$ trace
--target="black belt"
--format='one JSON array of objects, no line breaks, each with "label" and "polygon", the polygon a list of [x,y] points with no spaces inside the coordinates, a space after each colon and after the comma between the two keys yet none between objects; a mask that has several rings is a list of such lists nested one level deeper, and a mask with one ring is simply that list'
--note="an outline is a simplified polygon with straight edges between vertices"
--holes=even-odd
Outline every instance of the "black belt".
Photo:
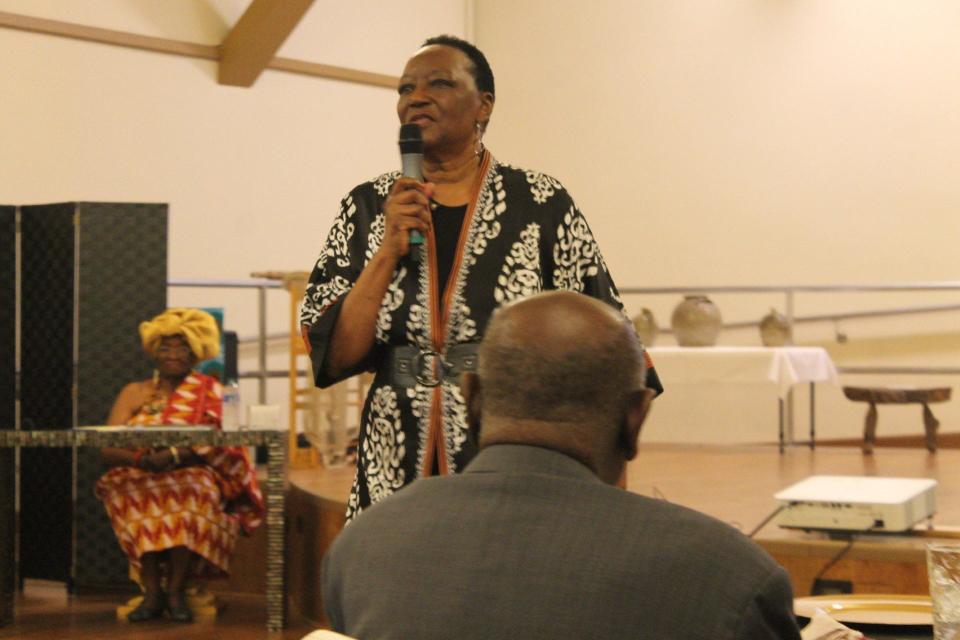
[{"label": "black belt", "polygon": [[387,371],[390,385],[403,387],[412,387],[418,384],[428,387],[438,386],[443,380],[451,378],[456,381],[463,372],[477,370],[479,343],[465,343],[451,346],[446,352],[442,354],[432,350],[423,350],[413,346],[400,346],[388,348],[383,361]]}]

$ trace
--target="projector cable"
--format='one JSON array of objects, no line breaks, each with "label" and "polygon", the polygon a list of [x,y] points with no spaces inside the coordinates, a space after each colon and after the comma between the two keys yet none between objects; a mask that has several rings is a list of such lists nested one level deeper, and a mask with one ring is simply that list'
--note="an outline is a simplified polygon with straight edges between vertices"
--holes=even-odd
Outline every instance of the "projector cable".
[{"label": "projector cable", "polygon": [[789,505],[785,504],[781,504],[764,518],[748,535],[748,538],[752,538],[767,524],[774,518],[785,508]]},{"label": "projector cable", "polygon": [[856,540],[856,536],[863,533],[868,533],[878,525],[874,524],[864,529],[850,532],[847,542],[820,570],[815,576],[812,583],[811,593],[821,578],[851,550]]}]

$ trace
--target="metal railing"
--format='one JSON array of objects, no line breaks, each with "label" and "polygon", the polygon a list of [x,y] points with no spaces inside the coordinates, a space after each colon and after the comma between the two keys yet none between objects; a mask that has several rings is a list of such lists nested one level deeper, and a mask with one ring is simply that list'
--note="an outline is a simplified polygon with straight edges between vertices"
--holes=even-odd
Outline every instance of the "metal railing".
[{"label": "metal railing", "polygon": [[[791,325],[904,315],[960,311],[960,303],[951,304],[908,306],[880,309],[797,316],[795,312],[795,299],[798,294],[809,293],[876,292],[960,291],[960,281],[943,281],[890,284],[795,285],[664,287],[625,287],[620,289],[622,295],[698,294],[727,293],[760,294],[779,293],[784,296],[785,316]],[[252,378],[258,380],[258,402],[266,404],[266,384],[268,379],[288,377],[288,370],[268,370],[267,365],[268,341],[289,338],[286,333],[267,333],[267,290],[284,288],[280,281],[262,279],[236,280],[169,279],[168,287],[194,288],[254,289],[257,293],[257,310],[258,332],[256,336],[248,336],[240,339],[241,344],[257,343],[257,366],[255,370],[239,372],[240,378]],[[841,373],[883,374],[952,375],[960,374],[960,368],[946,367],[837,367]],[[755,320],[723,323],[723,329],[738,329],[756,326]],[[662,333],[671,334],[670,328],[663,328]]]},{"label": "metal railing", "polygon": [[[282,283],[272,280],[260,279],[241,280],[169,279],[167,287],[202,288],[256,289],[258,298],[258,334],[255,339],[258,350],[258,368],[251,372],[237,372],[240,378],[256,378],[258,382],[258,401],[261,405],[266,403],[266,383],[268,378],[275,377],[288,377],[288,370],[274,371],[267,370],[267,306],[266,295],[268,289],[282,289]],[[243,341],[250,342],[250,338]]]},{"label": "metal railing", "polygon": [[[860,311],[839,312],[798,316],[795,313],[795,298],[799,293],[902,292],[960,291],[960,281],[943,281],[890,284],[796,285],[673,287],[626,287],[619,289],[622,295],[635,295],[735,293],[758,294],[780,293],[784,295],[785,316],[790,326],[807,323],[830,322],[836,323],[843,320],[888,317],[906,315],[960,311],[960,303],[952,304],[908,306]],[[960,368],[946,367],[844,367],[837,367],[838,372],[853,374],[882,374],[953,375],[960,374]],[[739,321],[721,324],[723,329],[739,329],[757,326],[755,321]],[[669,334],[673,331],[664,327],[662,333]]]}]

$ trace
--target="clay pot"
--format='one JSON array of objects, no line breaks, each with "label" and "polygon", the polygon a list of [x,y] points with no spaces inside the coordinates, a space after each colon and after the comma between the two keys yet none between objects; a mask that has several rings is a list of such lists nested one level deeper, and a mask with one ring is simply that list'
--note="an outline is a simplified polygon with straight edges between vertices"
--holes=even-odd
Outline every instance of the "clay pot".
[{"label": "clay pot", "polygon": [[688,295],[674,309],[671,319],[671,326],[679,346],[692,347],[713,346],[716,342],[721,328],[722,320],[720,312],[714,303],[705,295]]},{"label": "clay pot", "polygon": [[658,335],[659,329],[653,314],[648,308],[643,308],[639,314],[635,315],[632,319],[633,324],[642,344],[646,347],[652,347]]},{"label": "clay pot", "polygon": [[778,312],[772,307],[769,313],[759,322],[759,329],[762,342],[764,346],[771,347],[777,347],[790,345],[793,341],[792,334],[792,328],[787,318]]}]

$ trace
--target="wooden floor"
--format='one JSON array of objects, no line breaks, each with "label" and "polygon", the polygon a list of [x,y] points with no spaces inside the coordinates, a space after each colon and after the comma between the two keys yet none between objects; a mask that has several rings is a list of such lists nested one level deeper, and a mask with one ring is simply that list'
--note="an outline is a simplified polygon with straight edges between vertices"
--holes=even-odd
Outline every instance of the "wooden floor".
[{"label": "wooden floor", "polygon": [[[933,478],[939,480],[937,499],[939,511],[935,521],[938,526],[957,527],[960,523],[960,449],[944,448],[932,455],[922,447],[908,448],[879,447],[873,455],[865,455],[856,447],[820,446],[812,450],[805,445],[788,447],[782,455],[775,445],[719,445],[645,444],[641,442],[639,454],[627,467],[627,487],[629,491],[678,503],[716,517],[744,531],[750,531],[776,507],[774,493],[811,475],[854,475]],[[354,473],[352,468],[291,471],[291,483],[336,509],[344,509]],[[770,524],[760,532],[761,537],[786,537],[794,534]]]},{"label": "wooden floor", "polygon": [[[937,502],[939,511],[935,521],[938,526],[960,526],[960,475],[956,471],[960,462],[960,449],[943,449],[932,455],[922,448],[879,448],[871,455],[864,455],[859,448],[792,446],[781,455],[773,445],[738,446],[654,445],[641,445],[638,456],[628,467],[628,490],[639,494],[660,497],[717,517],[745,531],[750,531],[776,507],[774,493],[811,475],[853,475],[933,478],[938,480]],[[769,524],[757,536],[768,538],[793,537],[794,533]]]},{"label": "wooden floor", "polygon": [[[925,435],[921,434],[894,436],[878,437],[875,447],[914,448],[925,448]],[[937,437],[939,449],[955,449],[960,448],[960,432],[940,432]],[[859,447],[862,442],[862,438],[854,438],[850,439],[841,439],[818,442],[819,446]]]},{"label": "wooden floor", "polygon": [[281,633],[269,633],[266,628],[266,608],[263,596],[250,594],[226,594],[218,597],[226,607],[215,623],[177,624],[164,620],[133,624],[118,622],[115,614],[116,606],[127,597],[114,594],[104,595],[87,595],[68,597],[63,584],[28,580],[24,592],[17,598],[17,612],[14,624],[0,628],[0,638],[15,638],[27,640],[106,640],[113,639],[148,640],[211,640],[221,638],[225,640],[291,640],[301,638],[316,627],[294,617],[288,628]]}]

